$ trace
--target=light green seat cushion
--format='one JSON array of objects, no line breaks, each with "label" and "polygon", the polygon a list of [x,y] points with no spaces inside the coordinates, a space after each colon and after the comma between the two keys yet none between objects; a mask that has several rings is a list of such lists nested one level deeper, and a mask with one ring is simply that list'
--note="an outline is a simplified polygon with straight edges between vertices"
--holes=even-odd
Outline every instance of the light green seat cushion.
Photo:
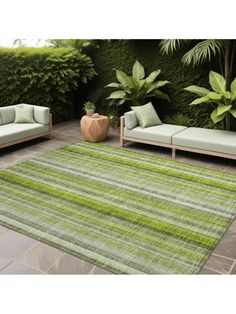
[{"label": "light green seat cushion", "polygon": [[134,106],[130,108],[135,112],[135,113],[140,126],[140,127],[144,128],[159,125],[163,124],[162,123],[157,114],[151,102],[148,103],[148,104],[141,106]]},{"label": "light green seat cushion", "polygon": [[175,145],[193,148],[212,151],[217,152],[229,154],[236,154],[236,132],[233,132],[221,130],[214,130],[210,129],[200,128],[191,127],[173,136],[172,140]]},{"label": "light green seat cushion", "polygon": [[125,125],[127,128],[128,129],[132,129],[137,126],[138,126],[139,123],[138,122],[136,115],[134,111],[129,111],[124,114],[125,120]]},{"label": "light green seat cushion", "polygon": [[49,126],[36,123],[24,123],[26,124],[20,123],[18,124],[12,123],[8,124],[2,125],[0,127],[0,144],[2,144],[17,140],[26,137],[35,135],[39,133],[48,131],[49,130]]},{"label": "light green seat cushion", "polygon": [[34,123],[34,106],[30,105],[20,104],[22,105],[15,106],[15,123]]},{"label": "light green seat cushion", "polygon": [[7,106],[5,107],[1,107],[0,110],[0,125],[1,125],[14,122],[15,118],[15,110],[14,106]]},{"label": "light green seat cushion", "polygon": [[171,144],[171,140],[173,135],[186,129],[186,127],[182,126],[167,124],[161,124],[161,125],[149,127],[147,128],[136,127],[131,130],[127,129],[127,127],[124,128],[124,135],[126,136],[144,140],[148,141],[154,141],[169,144]]}]

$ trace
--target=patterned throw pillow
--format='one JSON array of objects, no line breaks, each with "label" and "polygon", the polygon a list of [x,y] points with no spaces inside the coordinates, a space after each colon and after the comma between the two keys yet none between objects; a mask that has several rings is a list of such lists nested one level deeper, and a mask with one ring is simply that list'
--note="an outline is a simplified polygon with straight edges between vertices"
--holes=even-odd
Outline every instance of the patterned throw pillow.
[{"label": "patterned throw pillow", "polygon": [[34,118],[34,106],[28,105],[26,106],[23,105],[15,107],[15,123],[35,123]]},{"label": "patterned throw pillow", "polygon": [[151,102],[149,102],[149,103],[142,106],[138,106],[132,107],[131,108],[135,113],[137,117],[139,124],[142,128],[144,128],[157,125],[161,125],[162,123],[155,110]]}]

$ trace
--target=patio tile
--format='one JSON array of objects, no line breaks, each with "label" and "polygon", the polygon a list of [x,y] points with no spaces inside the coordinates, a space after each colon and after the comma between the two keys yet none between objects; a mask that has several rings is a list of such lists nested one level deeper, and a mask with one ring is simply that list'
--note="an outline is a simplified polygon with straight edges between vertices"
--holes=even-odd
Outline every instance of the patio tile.
[{"label": "patio tile", "polygon": [[215,252],[215,254],[227,257],[234,259],[236,259],[236,232],[234,232],[230,230],[228,230],[223,237],[216,248],[213,252],[213,255]]},{"label": "patio tile", "polygon": [[38,242],[38,243],[30,248],[21,255],[18,259],[18,261],[19,261],[42,271],[45,272],[64,254],[63,252],[57,249],[45,244]]},{"label": "patio tile", "polygon": [[11,230],[7,232],[3,233],[0,237],[0,256],[7,257],[17,257],[34,244],[36,243],[36,241],[26,236]]},{"label": "patio tile", "polygon": [[232,223],[229,228],[230,231],[236,232],[236,218]]},{"label": "patio tile", "polygon": [[202,275],[218,275],[221,274],[213,270],[203,267],[199,274]]},{"label": "patio tile", "polygon": [[103,275],[112,275],[113,273],[105,269],[101,268],[97,266],[95,266],[90,273],[90,274]]},{"label": "patio tile", "polygon": [[81,259],[68,254],[64,254],[47,272],[47,273],[52,274],[89,274],[94,267],[94,265],[88,262],[81,260]]},{"label": "patio tile", "polygon": [[6,267],[2,270],[1,269],[0,274],[19,274],[23,275],[30,274],[41,274],[41,272],[37,270],[32,268],[29,266],[19,262],[15,261],[13,261],[10,265]]},{"label": "patio tile", "polygon": [[1,257],[0,255],[0,270],[1,270],[11,263],[13,261],[9,258]]},{"label": "patio tile", "polygon": [[0,225],[0,236],[4,233],[8,231],[8,229]]},{"label": "patio tile", "polygon": [[212,270],[219,272],[223,274],[228,274],[230,271],[234,263],[234,261],[235,260],[224,257],[212,254],[204,266]]},{"label": "patio tile", "polygon": [[235,274],[236,276],[236,260],[234,266],[232,269],[230,274]]}]

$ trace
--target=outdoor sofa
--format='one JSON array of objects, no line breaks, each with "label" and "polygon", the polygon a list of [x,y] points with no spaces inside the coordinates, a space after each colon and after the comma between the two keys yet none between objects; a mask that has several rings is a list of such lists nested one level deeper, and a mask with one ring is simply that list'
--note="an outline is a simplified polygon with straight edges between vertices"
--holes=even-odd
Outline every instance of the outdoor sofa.
[{"label": "outdoor sofa", "polygon": [[[0,109],[0,148],[6,147],[12,145],[22,142],[37,138],[47,136],[50,140],[52,132],[52,119],[49,108],[40,106],[34,106],[27,104],[20,104],[16,105],[2,107]],[[24,107],[31,108],[33,113],[33,119],[32,123],[15,123],[16,117],[15,111],[17,107]]]},{"label": "outdoor sofa", "polygon": [[236,132],[212,129],[189,127],[167,124],[162,124],[145,128],[139,127],[134,111],[129,111],[120,118],[120,143],[123,148],[125,141],[130,141],[143,143],[170,148],[172,149],[172,158],[175,159],[176,155],[176,150],[181,150],[228,158],[236,160]]}]

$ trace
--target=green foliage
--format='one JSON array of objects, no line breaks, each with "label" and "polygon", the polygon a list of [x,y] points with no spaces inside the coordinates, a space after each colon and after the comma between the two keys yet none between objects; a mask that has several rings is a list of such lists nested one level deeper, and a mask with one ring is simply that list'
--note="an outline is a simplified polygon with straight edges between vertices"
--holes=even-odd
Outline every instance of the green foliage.
[{"label": "green foliage", "polygon": [[[190,107],[189,104],[193,100],[193,96],[189,93],[184,93],[183,88],[192,84],[199,85],[207,88],[208,84],[208,76],[210,68],[207,62],[204,66],[199,66],[194,68],[190,67],[184,67],[180,60],[182,56],[188,50],[192,48],[193,43],[190,41],[185,46],[170,57],[160,53],[159,40],[112,40],[110,41],[104,40],[98,42],[100,49],[95,49],[90,52],[98,76],[93,79],[83,90],[84,94],[80,95],[81,102],[87,99],[92,99],[96,104],[98,112],[102,114],[108,114],[115,110],[119,117],[126,111],[130,110],[129,105],[125,103],[121,106],[115,108],[111,108],[106,100],[110,93],[109,89],[104,89],[104,86],[116,80],[115,72],[111,70],[115,68],[129,74],[136,59],[141,61],[147,73],[151,73],[153,69],[163,69],[159,76],[159,80],[167,80],[172,83],[163,87],[163,91],[170,97],[171,103],[158,98],[151,100],[161,119],[167,115],[172,115],[176,113],[181,113],[186,115],[194,120],[194,125],[199,127],[214,126],[210,117],[211,108],[206,106],[201,106]],[[218,64],[213,61],[210,66],[218,72]]]},{"label": "green foliage", "polygon": [[84,103],[83,109],[86,110],[86,109],[89,110],[95,110],[96,108],[94,103],[90,101],[88,101]]},{"label": "green foliage", "polygon": [[132,76],[129,76],[122,71],[116,69],[116,77],[119,83],[115,82],[105,86],[108,87],[117,89],[117,91],[112,92],[107,99],[111,99],[110,105],[121,105],[126,102],[134,106],[144,105],[148,98],[154,98],[156,97],[170,101],[168,96],[164,93],[159,90],[159,88],[169,83],[168,81],[155,81],[157,77],[161,71],[160,69],[153,71],[149,76],[145,78],[145,72],[144,68],[140,62],[136,60],[132,68]]},{"label": "green foliage", "polygon": [[210,70],[209,77],[209,81],[211,88],[212,86],[213,91],[208,90],[197,86],[190,86],[184,89],[201,97],[196,99],[192,101],[190,105],[202,105],[209,104],[213,107],[213,111],[211,113],[211,119],[215,124],[225,119],[226,118],[225,128],[231,129],[230,120],[229,115],[236,119],[236,77],[230,87],[231,91],[226,91],[226,81],[224,77],[218,73]]},{"label": "green foliage", "polygon": [[78,50],[82,52],[87,52],[88,49],[93,48],[97,48],[99,47],[96,42],[96,40],[86,39],[48,39],[47,42],[51,47],[58,48],[64,47],[65,48],[73,48]]},{"label": "green foliage", "polygon": [[87,56],[74,49],[68,48],[28,48],[23,47],[19,48],[0,48],[0,102],[1,106],[5,106],[23,102],[31,104],[50,107],[54,121],[58,121],[65,120],[69,116],[73,103],[73,93],[78,87],[79,83],[85,83],[95,75],[95,71],[91,59]]},{"label": "green foliage", "polygon": [[166,116],[164,120],[163,121],[168,124],[181,125],[181,126],[192,127],[194,124],[194,120],[190,118],[186,115],[184,114],[178,113],[170,116]]}]

